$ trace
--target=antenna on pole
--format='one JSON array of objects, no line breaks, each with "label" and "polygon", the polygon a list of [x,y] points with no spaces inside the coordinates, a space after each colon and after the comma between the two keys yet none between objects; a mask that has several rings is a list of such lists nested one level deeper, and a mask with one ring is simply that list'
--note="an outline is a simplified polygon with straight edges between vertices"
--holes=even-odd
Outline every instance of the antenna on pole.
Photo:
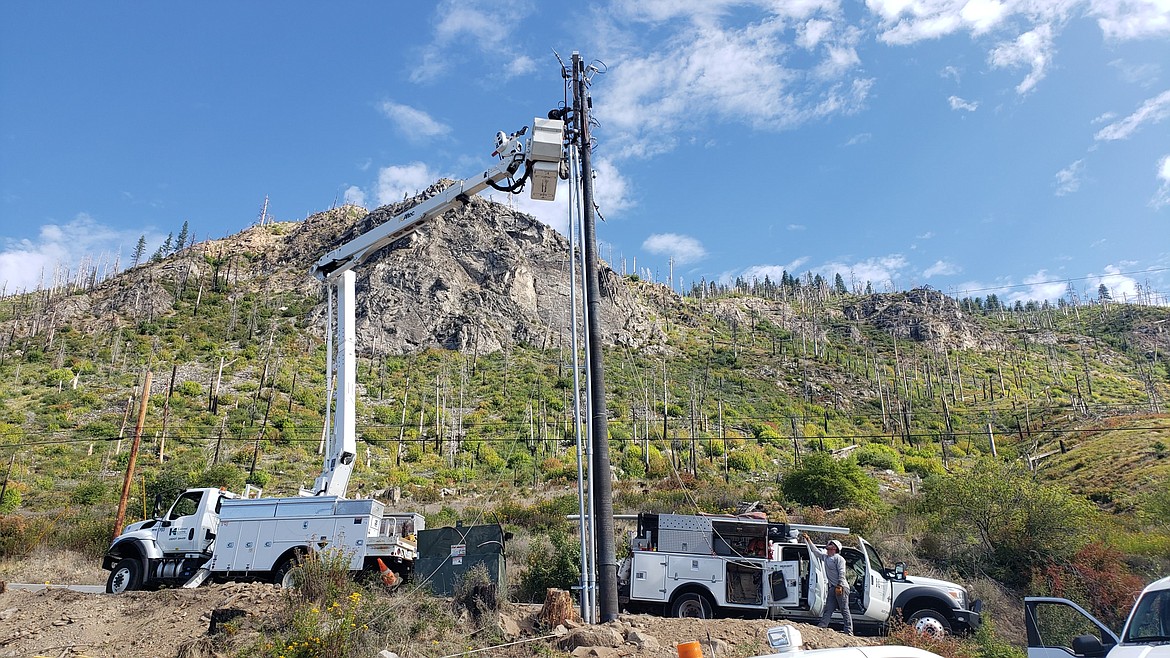
[{"label": "antenna on pole", "polygon": [[613,501],[600,321],[599,262],[596,242],[589,112],[592,102],[586,91],[588,74],[579,53],[574,51],[572,57],[573,118],[576,125],[575,137],[580,157],[583,231],[582,239],[586,264],[585,296],[588,327],[586,338],[589,357],[589,396],[592,422],[590,423],[592,452],[591,471],[593,485],[594,519],[596,538],[595,562],[598,578],[597,600],[602,624],[618,618],[617,566],[614,533]]}]

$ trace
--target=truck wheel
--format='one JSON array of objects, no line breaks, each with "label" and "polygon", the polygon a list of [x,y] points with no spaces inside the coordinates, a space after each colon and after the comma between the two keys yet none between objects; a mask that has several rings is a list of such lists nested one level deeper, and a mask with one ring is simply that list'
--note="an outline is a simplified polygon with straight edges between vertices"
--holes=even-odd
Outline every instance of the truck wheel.
[{"label": "truck wheel", "polygon": [[142,568],[140,563],[136,558],[122,558],[111,572],[106,584],[106,592],[110,594],[118,594],[128,591],[142,589]]},{"label": "truck wheel", "polygon": [[698,593],[691,592],[682,594],[673,601],[671,608],[671,616],[678,618],[692,618],[709,619],[713,618],[712,606],[706,596]]},{"label": "truck wheel", "polygon": [[273,583],[285,589],[289,589],[299,586],[301,582],[301,574],[295,570],[300,565],[300,560],[299,556],[295,555],[287,558],[281,562],[273,572]]},{"label": "truck wheel", "polygon": [[952,629],[950,623],[945,614],[933,609],[925,608],[912,613],[908,618],[907,622],[917,633],[941,636],[951,633]]}]

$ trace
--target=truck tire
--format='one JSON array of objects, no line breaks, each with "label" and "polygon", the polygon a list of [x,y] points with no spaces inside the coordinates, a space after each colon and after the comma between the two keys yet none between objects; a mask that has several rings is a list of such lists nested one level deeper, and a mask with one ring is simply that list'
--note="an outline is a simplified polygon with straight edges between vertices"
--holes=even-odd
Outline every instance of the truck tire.
[{"label": "truck tire", "polygon": [[299,575],[295,570],[300,564],[301,560],[299,554],[294,554],[282,561],[273,572],[273,583],[285,589],[293,588],[300,584],[300,579]]},{"label": "truck tire", "polygon": [[692,618],[709,619],[713,618],[713,608],[708,597],[700,593],[689,592],[680,595],[674,599],[671,605],[671,616],[678,618]]},{"label": "truck tire", "polygon": [[940,636],[952,633],[952,627],[949,620],[945,614],[932,608],[924,608],[911,613],[905,621],[918,633]]},{"label": "truck tire", "polygon": [[131,557],[127,557],[120,560],[111,572],[106,584],[106,592],[110,594],[118,594],[128,591],[142,589],[142,566],[138,559]]}]

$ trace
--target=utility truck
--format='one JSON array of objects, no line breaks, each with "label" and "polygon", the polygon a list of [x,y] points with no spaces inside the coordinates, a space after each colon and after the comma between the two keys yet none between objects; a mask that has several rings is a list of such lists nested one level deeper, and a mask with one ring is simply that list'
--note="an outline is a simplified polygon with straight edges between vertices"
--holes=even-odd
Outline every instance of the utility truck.
[{"label": "utility truck", "polygon": [[164,515],[129,525],[115,539],[103,558],[103,568],[110,571],[106,589],[111,593],[163,586],[196,587],[208,579],[268,579],[287,584],[291,569],[309,552],[336,548],[350,558],[350,571],[377,570],[389,586],[409,576],[418,553],[414,535],[426,526],[419,514],[387,514],[381,502],[372,499],[352,500],[344,498],[356,454],[356,315],[354,266],[416,229],[420,223],[469,202],[470,197],[489,187],[514,194],[530,182],[532,199],[554,201],[558,179],[566,175],[563,112],[553,111],[550,119],[535,118],[530,136],[527,126],[512,134],[497,133],[493,154],[499,160],[478,175],[459,182],[329,252],[316,263],[311,272],[328,286],[329,311],[327,383],[333,402],[326,410],[326,437],[322,470],[311,490],[301,490],[299,496],[276,498],[241,496],[215,488],[190,489],[181,494]]},{"label": "utility truck", "polygon": [[1068,599],[1052,597],[1026,597],[1024,605],[1029,658],[1170,658],[1170,577],[1165,577],[1146,586],[1138,597],[1120,633],[1116,633],[1080,606]]},{"label": "utility truck", "polygon": [[[619,570],[619,599],[630,609],[681,617],[738,616],[780,618],[806,622],[819,622],[827,597],[827,583],[823,563],[798,539],[799,533],[850,534],[846,527],[767,522],[765,518],[747,515],[716,516],[641,513],[636,531],[630,538],[631,553]],[[857,546],[844,546],[841,551],[851,578],[850,605],[855,629],[882,632],[897,614],[922,632],[970,632],[981,624],[981,601],[970,602],[966,588],[952,582],[907,575],[904,562],[887,569],[876,549],[859,536]]]}]

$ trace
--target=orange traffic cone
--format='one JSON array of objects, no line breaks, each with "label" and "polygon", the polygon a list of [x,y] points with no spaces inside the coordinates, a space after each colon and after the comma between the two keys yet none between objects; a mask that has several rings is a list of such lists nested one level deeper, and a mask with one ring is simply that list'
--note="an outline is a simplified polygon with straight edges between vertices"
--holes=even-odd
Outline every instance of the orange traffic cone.
[{"label": "orange traffic cone", "polygon": [[400,581],[399,577],[391,570],[386,565],[381,558],[377,558],[377,562],[381,575],[382,580],[385,586],[390,589],[396,588],[399,585]]}]

